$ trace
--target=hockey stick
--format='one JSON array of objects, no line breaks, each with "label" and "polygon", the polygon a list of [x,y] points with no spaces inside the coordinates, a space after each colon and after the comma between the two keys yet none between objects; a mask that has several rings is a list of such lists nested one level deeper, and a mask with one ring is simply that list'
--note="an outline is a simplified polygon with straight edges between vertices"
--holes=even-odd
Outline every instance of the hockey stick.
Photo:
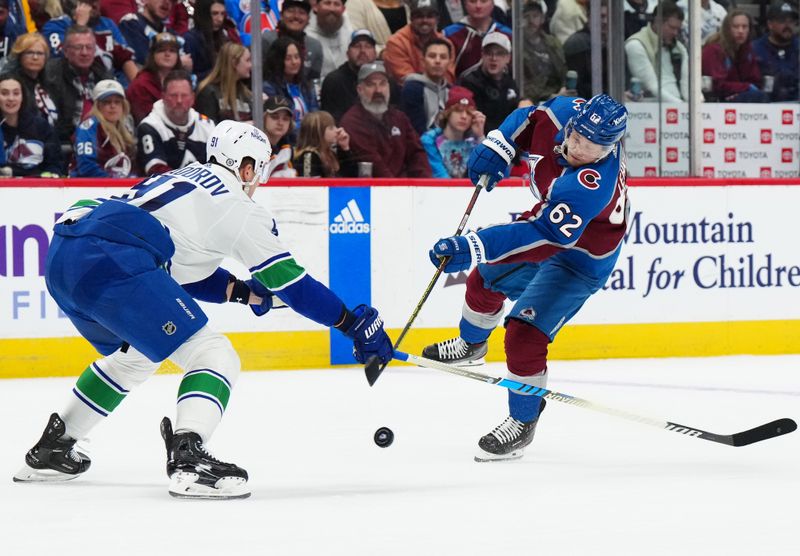
[{"label": "hockey stick", "polygon": [[437,361],[406,353],[395,351],[394,358],[428,368],[442,371],[506,388],[510,390],[576,406],[678,433],[688,436],[736,447],[743,446],[793,432],[797,429],[797,424],[792,419],[784,418],[767,423],[748,430],[728,435],[712,433],[665,420],[643,416],[622,410],[601,405],[585,399],[554,391],[529,385],[509,379],[490,376]]},{"label": "hockey stick", "polygon": [[[440,264],[405,326],[398,337],[394,345],[394,350],[398,349],[402,341],[418,315],[423,305],[426,301],[448,262],[449,258],[443,258]],[[459,236],[463,231],[480,192],[486,185],[488,181],[488,175],[482,175],[475,187],[472,197],[454,235]],[[373,386],[389,362],[381,364],[376,362],[376,358],[374,357],[369,359],[365,367],[365,372],[369,385]]]}]

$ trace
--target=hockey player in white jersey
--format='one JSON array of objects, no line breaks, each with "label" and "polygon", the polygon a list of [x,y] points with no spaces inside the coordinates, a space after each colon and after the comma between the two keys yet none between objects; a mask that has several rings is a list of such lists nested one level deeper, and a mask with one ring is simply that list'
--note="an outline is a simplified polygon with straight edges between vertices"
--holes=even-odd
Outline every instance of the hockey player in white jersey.
[{"label": "hockey player in white jersey", "polygon": [[[57,221],[47,260],[46,281],[50,293],[78,330],[103,355],[82,372],[63,410],[52,415],[39,442],[26,454],[24,467],[14,478],[17,482],[62,481],[78,477],[90,467],[89,457],[75,449],[76,441],[83,438],[158,368],[160,362],[168,358],[185,370],[179,389],[175,428],[166,416],[160,427],[166,446],[170,494],[181,497],[235,498],[249,496],[247,472],[236,465],[217,460],[205,447],[224,413],[240,369],[240,361],[227,338],[207,326],[207,317],[194,299],[220,303],[228,301],[246,304],[259,316],[271,310],[273,294],[292,309],[319,323],[336,328],[354,340],[354,356],[361,362],[375,354],[387,362],[393,351],[377,311],[363,304],[350,311],[334,293],[309,275],[280,240],[277,223],[268,210],[250,199],[258,183],[264,181],[271,151],[266,135],[251,125],[225,120],[216,127],[207,144],[208,164],[197,163],[141,181],[121,197],[78,201]],[[249,268],[252,277],[241,281],[219,266],[227,256]]]}]

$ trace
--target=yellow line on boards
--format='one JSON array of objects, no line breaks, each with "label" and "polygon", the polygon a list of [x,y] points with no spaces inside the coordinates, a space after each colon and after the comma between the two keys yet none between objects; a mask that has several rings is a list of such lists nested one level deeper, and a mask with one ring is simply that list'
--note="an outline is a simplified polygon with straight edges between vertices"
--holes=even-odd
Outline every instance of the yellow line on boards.
[{"label": "yellow line on boards", "polygon": [[[800,353],[800,320],[591,325],[567,325],[550,347],[550,359],[642,358],[657,357],[694,357],[745,354],[763,355]],[[227,333],[246,370],[311,369],[330,367],[329,331]],[[88,363],[100,357],[82,337],[0,340],[0,378],[19,378],[76,376],[85,369]],[[410,353],[420,353],[424,346],[456,335],[458,331],[452,328],[410,330],[400,349]],[[498,328],[490,338],[489,361],[504,361],[503,328]],[[175,365],[165,362],[159,372],[180,372]],[[390,337],[396,338],[401,329],[390,329]]]}]

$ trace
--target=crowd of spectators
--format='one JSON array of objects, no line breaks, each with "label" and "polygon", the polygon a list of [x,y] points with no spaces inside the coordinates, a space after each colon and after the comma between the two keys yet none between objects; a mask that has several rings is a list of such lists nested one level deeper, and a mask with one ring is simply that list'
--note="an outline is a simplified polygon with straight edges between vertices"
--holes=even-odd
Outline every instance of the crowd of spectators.
[{"label": "crowd of spectators", "polygon": [[[145,176],[205,160],[205,141],[215,124],[228,118],[252,123],[255,103],[263,104],[263,126],[273,147],[271,176],[355,176],[367,172],[376,177],[463,177],[470,151],[515,108],[541,102],[561,93],[590,97],[592,77],[589,0],[522,0],[522,89],[511,76],[512,41],[510,0],[262,0],[262,98],[252,96],[249,3],[236,0],[0,0],[0,176]],[[733,0],[700,0],[703,89],[707,101],[736,102],[798,101],[798,0],[779,0],[766,10],[764,21],[757,21]],[[626,73],[629,101],[685,102],[688,97],[688,0],[624,0]],[[605,46],[608,2],[601,1],[602,41]]]}]

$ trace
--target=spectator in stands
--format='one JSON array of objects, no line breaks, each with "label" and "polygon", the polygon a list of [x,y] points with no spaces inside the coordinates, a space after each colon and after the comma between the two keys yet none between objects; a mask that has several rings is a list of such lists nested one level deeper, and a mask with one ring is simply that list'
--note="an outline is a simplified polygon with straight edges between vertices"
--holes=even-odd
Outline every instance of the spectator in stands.
[{"label": "spectator in stands", "polygon": [[521,95],[534,103],[542,102],[562,92],[566,71],[566,63],[561,43],[553,36],[545,32],[544,27],[545,20],[541,5],[537,0],[532,0],[525,4],[523,11],[524,22],[523,33],[523,63],[524,89]]},{"label": "spectator in stands", "polygon": [[274,41],[265,55],[265,75],[269,77],[263,82],[263,90],[268,97],[276,95],[285,97],[293,102],[294,108],[295,127],[299,128],[301,120],[307,113],[316,111],[319,107],[314,87],[311,82],[306,76],[301,54],[300,46],[293,39],[283,36]]},{"label": "spectator in stands", "polygon": [[[701,16],[701,41],[703,44],[709,36],[719,31],[723,20],[727,13],[726,8],[713,0],[700,0]],[[688,17],[686,17],[683,23],[681,35],[682,42],[688,45],[689,37]],[[683,10],[684,14],[688,14],[689,7],[688,0],[677,0],[677,5]]]},{"label": "spectator in stands", "polygon": [[264,130],[267,135],[272,147],[272,153],[269,168],[269,177],[293,177],[297,175],[292,163],[293,157],[293,146],[292,139],[294,128],[294,112],[289,100],[280,96],[272,96],[265,101],[264,108]]},{"label": "spectator in stands", "polygon": [[325,111],[319,111],[314,113],[307,115],[301,123],[294,161],[294,165],[299,177],[357,177],[357,164],[350,150],[350,140],[349,135],[343,127],[337,127],[332,115]]},{"label": "spectator in stands", "polygon": [[[439,29],[443,29],[457,21],[461,21],[465,16],[464,6],[462,0],[434,0],[438,7],[439,18],[438,27]],[[496,6],[496,11],[502,11],[502,9]]]},{"label": "spectator in stands", "polygon": [[131,114],[137,126],[152,110],[153,104],[162,97],[162,83],[167,74],[174,70],[183,70],[181,59],[179,55],[179,44],[176,36],[170,33],[166,32],[157,34],[153,39],[148,55],[143,68],[127,89],[126,94],[131,107]]},{"label": "spectator in stands", "polygon": [[232,22],[227,18],[227,14],[223,0],[196,0],[193,17],[194,27],[184,35],[184,50],[191,58],[193,62],[192,70],[199,80],[204,79],[215,64],[217,55],[224,43],[229,42],[241,43],[242,42]]},{"label": "spectator in stands", "polygon": [[128,83],[133,80],[138,72],[138,68],[133,59],[133,50],[128,46],[126,41],[116,24],[108,18],[100,16],[100,0],[65,0],[64,5],[65,14],[58,18],[49,21],[42,27],[42,33],[50,45],[52,57],[59,57],[63,55],[62,48],[67,30],[73,25],[86,26],[93,32],[98,50],[97,54],[108,70],[114,70],[118,80]]},{"label": "spectator in stands", "polygon": [[431,177],[431,172],[426,155],[420,143],[419,137],[405,114],[389,105],[390,90],[388,75],[382,62],[363,65],[359,70],[357,87],[359,102],[349,109],[342,118],[341,124],[350,135],[350,144],[357,161],[372,162],[372,176],[377,177]]},{"label": "spectator in stands", "polygon": [[55,126],[58,118],[58,114],[55,102],[46,89],[44,83],[44,69],[49,57],[49,49],[43,36],[38,33],[27,33],[20,36],[15,42],[5,71],[14,75],[22,84],[26,98],[30,104],[47,122],[51,126]]},{"label": "spectator in stands", "polygon": [[[311,5],[308,0],[284,0],[281,9],[281,17],[276,30],[265,30],[262,34],[262,51],[266,53],[278,38],[291,39],[297,44],[305,70],[304,74],[311,80],[320,78],[323,62],[323,53],[322,46],[317,39],[307,35],[305,31],[309,23]],[[265,58],[264,70],[266,76],[270,76]]]},{"label": "spectator in stands", "polygon": [[125,91],[116,80],[102,80],[93,89],[94,104],[88,118],[81,123],[76,132],[75,143],[75,165],[70,171],[71,177],[97,177],[124,178],[134,176],[133,165],[136,155],[136,141],[129,129],[129,121],[130,106],[125,96]]},{"label": "spectator in stands", "polygon": [[439,114],[437,127],[428,131],[422,135],[421,142],[427,154],[434,178],[467,178],[467,162],[472,151],[484,138],[484,129],[486,118],[481,112],[477,111],[472,92],[460,86],[453,86],[450,91],[445,110]]},{"label": "spectator in stands", "polygon": [[[626,39],[647,25],[650,18],[649,14],[655,7],[657,0],[625,0],[623,8],[624,14],[624,36]],[[587,20],[589,15],[590,3],[585,4]],[[588,27],[588,20],[586,24]]]},{"label": "spectator in stands", "polygon": [[[437,25],[439,17],[439,9],[435,0],[410,0],[410,22],[390,37],[383,52],[383,60],[390,77],[401,85],[407,76],[413,73],[420,74],[424,71],[423,56],[423,51],[426,44],[434,38],[444,39],[444,34],[437,31]],[[454,57],[451,56],[451,63],[447,70],[446,78],[449,84],[454,81]]]},{"label": "spectator in stands", "polygon": [[138,5],[137,0],[101,0],[100,7],[100,12],[102,16],[107,17],[117,24],[118,24],[125,15],[138,12]]},{"label": "spectator in stands", "polygon": [[[321,107],[333,115],[338,123],[344,113],[358,101],[357,84],[357,76],[359,68],[366,63],[373,63],[376,59],[376,42],[370,31],[366,29],[360,29],[353,32],[347,52],[348,60],[325,78],[322,84],[321,93]],[[397,105],[400,98],[400,90],[390,78],[390,104]]]},{"label": "spectator in stands", "polygon": [[[63,15],[63,11],[60,0],[40,0],[37,2],[32,2],[29,0],[28,4],[30,9],[30,13],[31,19],[35,25],[37,30],[41,29],[48,20],[57,18]],[[102,13],[102,5],[101,10],[102,15],[107,16],[105,13]]]},{"label": "spectator in stands", "polygon": [[250,51],[240,44],[232,43],[226,43],[221,49],[214,67],[209,75],[202,81],[198,87],[195,107],[198,112],[205,115],[215,123],[228,119],[252,124],[252,94],[250,88],[250,81],[252,64]]},{"label": "spectator in stands", "polygon": [[549,28],[551,33],[563,44],[571,35],[584,27],[588,20],[588,13],[587,6],[590,0],[559,0],[555,12],[551,18]]},{"label": "spectator in stands", "polygon": [[398,31],[408,23],[409,17],[409,7],[401,0],[349,0],[347,7],[347,12],[354,29],[368,29],[373,35],[376,41],[378,54],[383,50],[390,36]]},{"label": "spectator in stands", "polygon": [[[168,32],[178,37],[178,32],[166,24],[172,10],[175,0],[144,0],[144,4],[137,13],[129,13],[120,20],[119,27],[129,46],[133,49],[135,62],[141,65],[145,64],[150,50],[151,43],[157,34],[164,32]],[[188,71],[192,70],[192,60],[188,54],[184,54],[181,58],[182,67]],[[183,38],[178,38],[179,45],[183,45]]]},{"label": "spectator in stands", "polygon": [[25,33],[26,29],[16,21],[10,17],[8,0],[0,0],[0,60],[11,54],[12,47],[18,37]]},{"label": "spectator in stands", "polygon": [[[228,17],[233,21],[241,39],[243,45],[249,49],[251,45],[251,21],[250,12],[251,4],[249,0],[225,0]],[[261,12],[261,31],[276,29],[278,22],[278,0],[260,0]]]},{"label": "spectator in stands", "polygon": [[642,89],[646,96],[658,98],[666,102],[682,102],[688,100],[688,53],[684,45],[677,40],[684,17],[683,11],[671,0],[665,0],[661,3],[660,16],[658,9],[654,9],[652,22],[626,40],[625,47],[628,68],[631,76],[640,80]]},{"label": "spectator in stands", "polygon": [[0,77],[0,144],[3,148],[0,152],[0,176],[28,176],[55,177],[64,173],[63,162],[60,144],[54,130],[31,104],[22,83],[14,76],[7,74]]},{"label": "spectator in stands", "polygon": [[137,128],[139,166],[146,175],[156,174],[183,167],[194,161],[206,162],[206,143],[215,126],[209,119],[195,111],[192,107],[195,101],[190,75],[183,70],[174,70],[165,77],[163,98],[154,103],[152,112],[144,118]]},{"label": "spectator in stands", "polygon": [[[563,48],[567,69],[577,72],[577,82],[576,91],[578,96],[588,99],[592,97],[592,78],[593,70],[591,58],[591,39],[588,21],[584,28],[570,36],[564,44]],[[601,17],[601,42],[603,47],[601,53],[602,67],[605,68],[607,63],[607,52],[608,4],[607,0],[601,0],[600,9]],[[607,72],[602,71],[602,90],[608,90],[607,81]]]},{"label": "spectator in stands", "polygon": [[512,32],[510,28],[500,24],[492,18],[492,13],[494,5],[492,0],[464,0],[464,4],[467,15],[464,21],[454,23],[444,29],[444,34],[453,44],[455,51],[455,74],[457,79],[470,70],[480,65],[482,56],[482,40],[488,33],[499,32],[507,36],[511,40]]},{"label": "spectator in stands", "polygon": [[459,84],[473,92],[477,109],[486,116],[486,129],[495,130],[511,112],[518,107],[520,100],[518,88],[508,69],[511,58],[511,42],[505,34],[498,32],[493,32],[486,35],[482,42],[482,56],[480,65],[467,73],[461,78]]},{"label": "spectator in stands", "polygon": [[345,13],[345,0],[318,0],[313,7],[315,16],[309,23],[306,32],[309,37],[316,39],[322,46],[322,62],[320,78],[324,79],[328,74],[347,61],[347,50],[353,30],[351,23]]},{"label": "spectator in stands", "polygon": [[769,97],[772,102],[798,101],[798,67],[800,60],[800,54],[798,50],[799,42],[797,34],[798,12],[796,8],[785,0],[780,0],[770,6],[767,15],[767,22],[768,32],[753,43],[753,50],[762,75],[766,79],[769,75],[773,80],[773,90]]},{"label": "spectator in stands", "polygon": [[408,117],[417,133],[421,134],[435,125],[438,114],[444,109],[450,85],[446,78],[447,70],[451,65],[452,59],[452,44],[444,38],[433,38],[425,45],[423,53],[423,73],[412,73],[407,76],[401,92],[401,108]]},{"label": "spectator in stands", "polygon": [[89,27],[75,25],[67,30],[64,43],[64,56],[50,59],[45,66],[43,86],[55,103],[58,116],[55,126],[57,135],[62,143],[72,144],[72,137],[76,127],[88,114],[93,104],[91,92],[96,84],[103,79],[111,79],[115,76],[108,70],[99,57],[95,57],[96,49],[95,35]]},{"label": "spectator in stands", "polygon": [[719,100],[730,102],[768,102],[768,95],[761,89],[762,77],[755,56],[752,50],[751,34],[753,26],[749,14],[737,9],[730,11],[723,21],[721,31],[711,36],[702,50],[702,74],[712,77],[713,92]]}]

